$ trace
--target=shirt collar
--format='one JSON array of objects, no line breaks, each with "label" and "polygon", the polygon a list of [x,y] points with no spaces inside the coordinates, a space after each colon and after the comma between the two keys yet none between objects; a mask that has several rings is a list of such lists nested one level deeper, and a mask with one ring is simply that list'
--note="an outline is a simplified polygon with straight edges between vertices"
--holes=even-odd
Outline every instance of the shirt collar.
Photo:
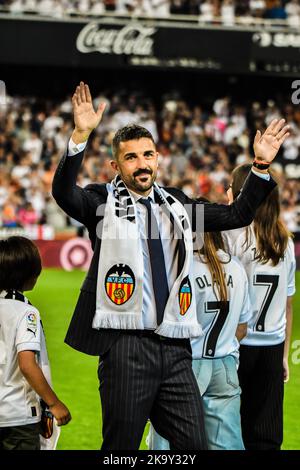
[{"label": "shirt collar", "polygon": [[13,300],[20,300],[27,304],[31,304],[27,297],[21,292],[17,290],[13,289],[11,289],[7,291],[5,290],[0,291],[0,298],[8,299]]},{"label": "shirt collar", "polygon": [[[130,194],[137,203],[140,199],[146,198],[145,197],[133,191],[128,189],[128,190]],[[151,202],[153,202],[155,201],[154,196],[154,189],[152,186],[151,191],[147,197],[151,199]]]}]

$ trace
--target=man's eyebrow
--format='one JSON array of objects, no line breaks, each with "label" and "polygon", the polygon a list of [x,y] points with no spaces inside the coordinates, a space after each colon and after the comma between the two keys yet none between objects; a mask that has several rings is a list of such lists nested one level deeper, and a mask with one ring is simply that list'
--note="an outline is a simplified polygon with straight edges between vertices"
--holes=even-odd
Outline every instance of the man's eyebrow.
[{"label": "man's eyebrow", "polygon": [[[148,149],[150,150],[145,150],[143,153],[143,155],[147,155],[152,154],[155,152],[153,149]],[[136,156],[137,155],[136,152],[129,152],[125,154],[124,157],[125,158],[132,156]]]},{"label": "man's eyebrow", "polygon": [[134,152],[129,152],[125,154],[124,157],[125,158],[129,156],[136,156],[136,153]]}]

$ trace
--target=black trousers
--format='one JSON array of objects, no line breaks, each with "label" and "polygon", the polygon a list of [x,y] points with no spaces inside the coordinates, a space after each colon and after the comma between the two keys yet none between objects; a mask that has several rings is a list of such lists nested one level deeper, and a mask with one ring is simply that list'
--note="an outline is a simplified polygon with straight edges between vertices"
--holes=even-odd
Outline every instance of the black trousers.
[{"label": "black trousers", "polygon": [[240,350],[240,364],[238,372],[240,385],[242,390],[241,399],[241,420],[243,440],[246,449],[251,450],[280,450],[283,438],[283,400],[284,394],[283,361],[284,343],[273,346],[251,346],[241,345]]},{"label": "black trousers", "polygon": [[197,383],[192,370],[192,360],[191,349],[189,340],[181,339],[163,339],[154,333],[148,332],[124,331],[110,349],[100,359],[98,372],[100,384],[99,388],[102,407],[103,429],[103,439],[102,450],[133,450],[138,449],[142,438],[145,426],[149,417],[157,432],[169,441],[172,450],[198,450],[207,449],[204,425],[202,401]]},{"label": "black trousers", "polygon": [[0,428],[0,450],[40,450],[40,423],[34,423],[36,424],[31,424],[16,426]]}]

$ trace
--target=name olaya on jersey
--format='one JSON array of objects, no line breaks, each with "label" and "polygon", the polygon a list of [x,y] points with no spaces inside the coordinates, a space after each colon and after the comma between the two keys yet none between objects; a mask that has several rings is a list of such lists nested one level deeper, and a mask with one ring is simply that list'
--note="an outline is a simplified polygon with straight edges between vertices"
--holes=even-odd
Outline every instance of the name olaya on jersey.
[{"label": "name olaya on jersey", "polygon": [[250,316],[249,307],[248,284],[247,277],[244,269],[238,259],[229,255],[222,250],[218,250],[217,254],[222,262],[228,294],[228,301],[224,303],[219,302],[214,285],[217,281],[212,279],[207,263],[203,263],[198,254],[194,254],[194,272],[196,303],[197,313],[198,320],[202,327],[204,335],[191,341],[193,355],[193,359],[197,359],[208,358],[213,359],[233,355],[238,361],[238,354],[239,344],[235,335],[238,324],[247,322]]},{"label": "name olaya on jersey", "polygon": [[[215,278],[211,279],[211,275],[209,278],[205,273],[203,276],[199,276],[195,278],[195,280],[197,284],[200,289],[204,289],[207,287],[211,287],[214,285],[212,284],[217,284],[218,282]],[[224,279],[225,277],[225,282],[228,288],[229,287],[234,287],[233,282],[233,278],[231,274],[226,274],[225,272]]]}]

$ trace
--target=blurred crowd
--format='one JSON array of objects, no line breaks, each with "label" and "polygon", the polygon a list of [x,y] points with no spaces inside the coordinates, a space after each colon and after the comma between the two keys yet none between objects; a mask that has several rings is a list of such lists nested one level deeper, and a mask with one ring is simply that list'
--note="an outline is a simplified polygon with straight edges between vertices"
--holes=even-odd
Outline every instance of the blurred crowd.
[{"label": "blurred crowd", "polygon": [[167,17],[171,15],[193,15],[197,16],[204,21],[213,22],[218,19],[227,24],[234,24],[237,17],[245,22],[250,22],[254,18],[261,18],[273,20],[286,20],[291,25],[296,26],[300,26],[300,4],[299,0],[0,0],[0,7],[14,14],[17,14],[22,12],[35,13],[42,15],[58,17],[75,14],[92,15],[100,15],[104,13],[114,13],[122,15],[144,15],[152,17]]},{"label": "blurred crowd", "polygon": [[[283,217],[292,232],[300,231],[300,108],[286,103],[278,104],[272,101],[265,103],[253,102],[247,107],[233,102],[229,97],[218,98],[208,109],[199,103],[189,103],[176,93],[163,96],[160,103],[154,103],[150,97],[138,92],[130,94],[120,91],[116,93],[105,93],[105,98],[100,95],[95,100],[95,107],[102,99],[108,103],[102,123],[90,138],[83,166],[78,181],[80,187],[95,182],[109,182],[114,176],[110,165],[112,136],[117,129],[129,123],[137,123],[147,128],[154,136],[160,154],[158,182],[164,185],[176,186],[183,189],[190,196],[205,196],[212,201],[227,202],[226,189],[230,182],[230,173],[235,166],[252,160],[252,144],[255,130],[264,128],[274,118],[284,117],[291,126],[291,132],[273,166],[281,185]],[[51,195],[51,184],[56,167],[66,148],[72,129],[72,112],[70,96],[60,103],[28,97],[7,98],[6,109],[0,107],[0,227],[25,227],[37,224],[49,224],[59,231],[76,224],[74,220],[69,220],[56,204]]]}]

